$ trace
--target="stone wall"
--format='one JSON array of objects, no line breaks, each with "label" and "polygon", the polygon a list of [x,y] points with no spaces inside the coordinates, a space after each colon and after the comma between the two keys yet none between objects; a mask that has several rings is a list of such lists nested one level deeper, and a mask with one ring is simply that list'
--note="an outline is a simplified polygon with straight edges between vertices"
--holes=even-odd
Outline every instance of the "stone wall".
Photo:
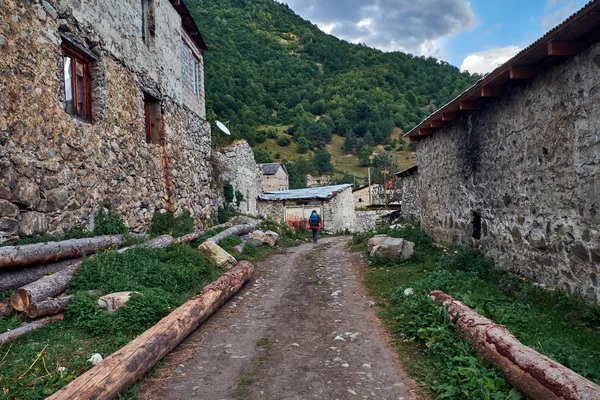
[{"label": "stone wall", "polygon": [[270,219],[278,223],[283,223],[285,220],[285,203],[282,201],[264,201],[259,199],[257,202],[258,215],[263,218]]},{"label": "stone wall", "polygon": [[400,196],[401,206],[401,218],[406,219],[420,219],[421,217],[418,193],[418,187],[419,177],[417,173],[397,179],[397,184],[398,192],[402,194]]},{"label": "stone wall", "polygon": [[364,233],[368,232],[373,231],[377,228],[377,211],[355,211],[355,225],[352,231],[356,233]]},{"label": "stone wall", "polygon": [[474,241],[502,267],[517,271],[539,282],[561,287],[566,290],[583,294],[594,300],[600,300],[599,272],[600,259],[600,45],[594,45],[579,55],[538,76],[529,83],[512,87],[506,95],[490,101],[480,110],[456,122],[420,142],[418,151],[419,191],[423,228],[438,241],[446,243]]},{"label": "stone wall", "polygon": [[346,231],[354,231],[356,226],[356,216],[354,206],[354,198],[352,194],[352,188],[348,186],[348,188],[340,192],[330,200],[325,202],[323,212],[324,229],[329,232],[337,233]]},{"label": "stone wall", "polygon": [[[146,45],[141,38],[141,7],[140,3],[117,0],[71,0],[25,1],[1,0],[0,10],[0,240],[17,235],[28,235],[42,231],[59,232],[87,222],[101,203],[108,203],[123,215],[134,231],[144,230],[156,209],[169,209],[176,212],[189,208],[198,222],[212,213],[218,201],[210,161],[210,126],[205,120],[203,97],[194,106],[183,101],[181,53],[181,19],[168,0],[155,0],[156,32],[152,43]],[[65,103],[60,33],[67,34],[97,57],[92,68],[92,123],[87,123],[70,116],[64,111]],[[144,90],[160,98],[163,116],[160,144],[146,144],[143,95]]]},{"label": "stone wall", "polygon": [[220,180],[230,182],[234,189],[242,193],[245,199],[239,204],[238,211],[244,214],[254,215],[258,215],[257,200],[258,196],[263,192],[262,187],[262,173],[258,165],[255,161],[252,149],[246,141],[241,141],[213,153],[219,165],[218,168],[222,171],[220,175]]}]

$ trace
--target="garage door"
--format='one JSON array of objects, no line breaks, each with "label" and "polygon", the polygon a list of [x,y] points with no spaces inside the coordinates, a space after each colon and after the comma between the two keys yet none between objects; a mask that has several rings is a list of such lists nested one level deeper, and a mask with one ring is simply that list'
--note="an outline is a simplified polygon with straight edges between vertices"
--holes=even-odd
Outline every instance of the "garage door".
[{"label": "garage door", "polygon": [[285,211],[285,221],[289,228],[298,228],[303,227],[309,230],[308,220],[311,214],[312,210],[316,210],[321,217],[321,224],[320,228],[322,229],[324,224],[323,217],[323,209],[321,205],[308,205],[304,206],[286,206]]}]

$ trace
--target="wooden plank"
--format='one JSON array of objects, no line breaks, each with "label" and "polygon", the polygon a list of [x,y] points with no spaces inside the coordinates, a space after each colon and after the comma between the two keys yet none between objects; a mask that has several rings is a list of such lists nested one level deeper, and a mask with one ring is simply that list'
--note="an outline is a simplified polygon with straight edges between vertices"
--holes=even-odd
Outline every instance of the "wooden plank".
[{"label": "wooden plank", "polygon": [[442,120],[445,121],[453,121],[459,119],[460,115],[458,112],[444,112],[446,113],[442,113]]},{"label": "wooden plank", "polygon": [[529,66],[525,67],[509,67],[509,79],[530,79],[534,77],[538,73],[540,69],[538,67]]},{"label": "wooden plank", "polygon": [[421,128],[417,131],[419,132],[419,136],[427,136],[432,134],[438,129],[430,128]]},{"label": "wooden plank", "polygon": [[432,120],[430,123],[430,127],[433,128],[442,128],[450,124],[450,121],[436,120]]},{"label": "wooden plank", "polygon": [[589,45],[589,43],[582,41],[550,41],[547,46],[549,56],[573,56],[579,54],[583,49]]},{"label": "wooden plank", "polygon": [[409,142],[418,142],[422,140],[422,137],[418,136],[408,136]]},{"label": "wooden plank", "polygon": [[485,86],[481,88],[481,97],[497,97],[502,95],[505,91],[504,87],[500,86]]},{"label": "wooden plank", "polygon": [[480,108],[480,103],[477,101],[468,100],[466,101],[461,101],[460,104],[460,109],[463,110],[476,110]]}]

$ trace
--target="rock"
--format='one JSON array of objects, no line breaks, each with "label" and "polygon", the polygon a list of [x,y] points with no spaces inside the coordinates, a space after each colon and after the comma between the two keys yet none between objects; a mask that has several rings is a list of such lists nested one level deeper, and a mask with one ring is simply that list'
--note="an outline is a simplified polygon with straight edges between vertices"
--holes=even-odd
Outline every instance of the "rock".
[{"label": "rock", "polygon": [[409,296],[414,294],[414,292],[412,288],[408,288],[406,289],[405,289],[403,293],[404,293],[405,296]]},{"label": "rock", "polygon": [[17,236],[19,232],[19,222],[12,218],[0,217],[0,237],[6,237]]},{"label": "rock", "polygon": [[229,269],[233,267],[237,261],[235,258],[228,253],[215,243],[208,241],[204,241],[198,248],[208,261],[222,268]]},{"label": "rock", "polygon": [[400,259],[410,259],[414,254],[414,243],[400,238],[392,238],[388,236],[384,238],[379,236],[371,238],[368,242],[369,254],[372,256],[376,256],[383,257],[395,260]]},{"label": "rock", "polygon": [[49,3],[45,0],[41,2],[43,3],[42,4],[48,14],[50,14],[53,19],[54,19],[58,18],[58,14],[55,8]]},{"label": "rock", "polygon": [[16,218],[19,214],[19,207],[6,200],[2,199],[0,199],[0,217]]},{"label": "rock", "polygon": [[114,312],[126,305],[126,304],[130,299],[132,294],[137,292],[125,291],[123,292],[119,292],[113,293],[103,296],[98,299],[97,303],[99,307],[106,310],[110,312]]},{"label": "rock", "polygon": [[[267,230],[266,232],[265,230],[265,235],[269,238],[269,242],[268,243],[271,247],[275,245],[275,244],[279,242],[280,238],[279,234],[273,231]],[[273,244],[270,243],[274,242],[273,243]]]},{"label": "rock", "polygon": [[334,338],[334,341],[345,341],[345,340],[342,336],[338,335]]},{"label": "rock", "polygon": [[103,357],[98,353],[94,353],[87,361],[91,362],[94,365],[96,365],[103,361]]},{"label": "rock", "polygon": [[242,254],[243,252],[247,242],[242,242],[242,243],[232,248],[234,249],[237,254]]},{"label": "rock", "polygon": [[265,232],[257,230],[257,231],[252,232],[252,240],[254,241],[258,241],[262,243],[267,244],[272,247],[276,245],[276,244],[279,240],[279,235],[276,233],[272,231],[267,231]]},{"label": "rock", "polygon": [[64,209],[68,205],[69,195],[68,190],[63,187],[58,188],[47,193],[47,211],[50,212],[60,211]]},{"label": "rock", "polygon": [[40,191],[38,186],[29,180],[24,178],[20,178],[13,192],[13,202],[21,204],[27,207],[34,207],[38,205],[40,201]]},{"label": "rock", "polygon": [[31,236],[36,233],[47,232],[49,224],[47,218],[44,214],[36,212],[26,212],[21,214],[20,219],[20,236]]}]

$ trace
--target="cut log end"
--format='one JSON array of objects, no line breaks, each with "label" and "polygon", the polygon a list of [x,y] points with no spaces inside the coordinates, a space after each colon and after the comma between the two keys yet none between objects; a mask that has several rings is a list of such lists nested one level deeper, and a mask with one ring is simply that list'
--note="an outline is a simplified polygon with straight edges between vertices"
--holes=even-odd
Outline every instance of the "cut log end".
[{"label": "cut log end", "polygon": [[11,295],[10,300],[11,305],[15,310],[20,311],[24,311],[30,306],[31,302],[31,294],[26,290],[20,288],[13,291]]}]

